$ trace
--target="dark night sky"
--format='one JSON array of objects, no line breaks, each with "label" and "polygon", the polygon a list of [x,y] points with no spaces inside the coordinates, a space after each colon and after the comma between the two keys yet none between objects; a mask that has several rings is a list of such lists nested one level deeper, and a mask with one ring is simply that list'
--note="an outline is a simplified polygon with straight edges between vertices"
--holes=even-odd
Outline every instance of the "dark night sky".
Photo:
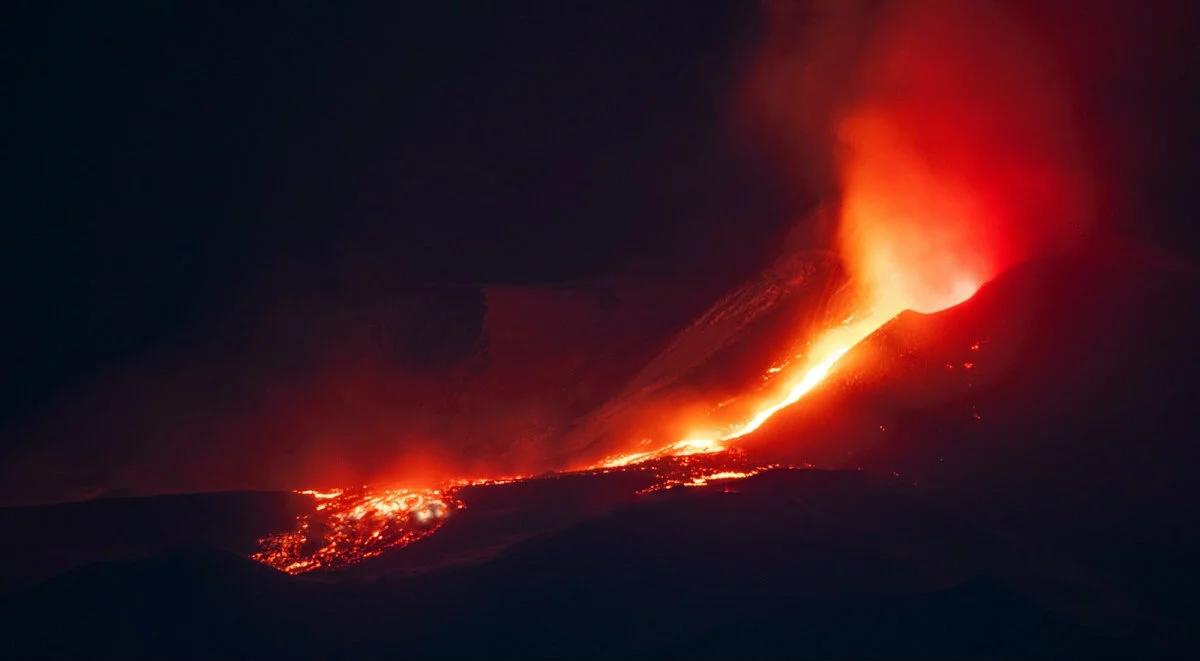
[{"label": "dark night sky", "polygon": [[[563,285],[631,274],[714,294],[759,263],[785,221],[783,197],[729,129],[738,80],[757,30],[755,8],[738,3],[556,4],[435,3],[346,7],[336,2],[253,8],[153,4],[29,11],[19,52],[17,143],[23,158],[5,267],[10,270],[0,425],[9,459],[42,442],[37,431],[82,394],[105,389],[132,365],[176,362],[191,353],[226,364],[222,376],[249,383],[284,372],[278,365],[307,362],[312,344],[335,344],[369,326],[404,370],[449,364],[473,351],[482,320],[479,284]],[[678,323],[693,308],[663,305],[656,324]],[[103,447],[118,430],[94,429],[96,438],[67,441]]]},{"label": "dark night sky", "polygon": [[[118,359],[176,335],[263,289],[321,288],[359,268],[375,272],[361,288],[433,282],[559,282],[593,277],[638,261],[671,265],[719,246],[743,260],[760,248],[761,235],[730,244],[720,217],[763,210],[725,141],[723,102],[748,25],[746,13],[716,3],[685,9],[690,3],[563,9],[553,2],[501,9],[492,3],[354,8],[307,3],[282,9],[239,10],[147,4],[138,8],[77,8],[31,18],[28,29],[38,42],[22,55],[19,141],[28,158],[17,194],[25,217],[8,241],[22,282],[11,316],[17,340],[7,345],[22,377],[4,397],[8,414],[101,361]],[[710,183],[732,179],[744,184],[712,192]]]},{"label": "dark night sky", "polygon": [[[472,352],[484,313],[477,284],[563,285],[626,278],[692,292],[693,299],[665,306],[649,326],[668,327],[764,262],[790,222],[822,193],[802,180],[783,186],[764,156],[740,137],[734,119],[742,77],[761,31],[758,7],[746,2],[516,3],[287,3],[275,8],[151,2],[30,8],[12,22],[21,36],[6,43],[6,61],[17,63],[6,92],[17,173],[6,196],[4,382],[0,397],[0,462],[7,462],[41,441],[35,430],[60,414],[59,402],[104,386],[107,375],[162,355],[221,356],[227,378],[254,383],[312,344],[339,340],[339,318],[362,318],[386,337],[402,371],[435,368]],[[1151,3],[1139,10],[1104,2],[1085,17],[1062,3],[1025,3],[1048,34],[1068,24],[1079,36],[1059,43],[1065,67],[1079,84],[1082,112],[1106,184],[1101,215],[1112,227],[1194,255],[1197,242],[1192,156],[1197,148],[1194,50],[1186,27],[1195,12],[1184,4]],[[104,447],[105,432],[71,442]],[[381,305],[401,310],[370,319]]]}]

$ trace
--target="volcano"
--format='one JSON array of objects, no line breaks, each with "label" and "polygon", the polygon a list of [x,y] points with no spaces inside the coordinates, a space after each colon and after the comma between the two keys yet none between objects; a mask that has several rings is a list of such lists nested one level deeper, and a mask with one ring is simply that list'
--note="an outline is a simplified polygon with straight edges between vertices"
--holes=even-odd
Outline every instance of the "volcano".
[{"label": "volcano", "polygon": [[[211,494],[5,510],[4,594],[5,657],[230,658],[364,656],[555,658],[663,657],[1070,656],[1184,655],[1194,650],[1196,569],[1200,540],[1192,525],[1197,452],[1196,390],[1197,272],[1151,251],[1099,240],[1072,252],[1019,265],[955,307],[933,314],[903,313],[847,353],[813,391],[722,452],[660,458],[626,465],[456,486],[451,496],[460,506],[440,517],[436,528],[359,561],[288,575],[250,560],[256,538],[289,532],[295,514],[315,518],[332,494]],[[148,510],[160,512],[161,522],[130,538],[128,523]]]},{"label": "volcano", "polygon": [[0,659],[1194,658],[1200,656],[1200,538],[1197,517],[1200,255],[1195,186],[1194,4],[997,0],[728,0],[706,3],[427,4],[289,3],[267,9],[28,7],[14,46],[19,182],[5,303],[6,394],[0,406]]}]

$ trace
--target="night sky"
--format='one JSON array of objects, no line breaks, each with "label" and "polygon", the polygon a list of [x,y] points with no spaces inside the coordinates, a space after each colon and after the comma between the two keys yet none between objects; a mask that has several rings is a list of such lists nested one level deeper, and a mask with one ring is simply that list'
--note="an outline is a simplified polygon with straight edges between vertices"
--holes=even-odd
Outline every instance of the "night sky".
[{"label": "night sky", "polygon": [[[530,422],[482,414],[481,423],[523,429],[600,401],[677,327],[770,259],[796,222],[828,195],[820,171],[797,177],[746,124],[743,82],[765,27],[759,6],[745,2],[517,3],[293,4],[269,8],[159,3],[26,8],[11,24],[20,35],[7,41],[10,166],[6,199],[4,377],[0,406],[1,501],[57,500],[112,493],[243,487],[296,488],[328,467],[337,478],[368,476],[371,464],[401,461],[414,442],[379,430],[409,423],[460,447],[420,449],[440,460],[513,449],[469,440],[480,432],[458,421],[512,379],[510,409],[559,383],[583,383]],[[1100,175],[1099,227],[1195,258],[1200,247],[1193,161],[1197,148],[1195,9],[1184,3],[1097,3],[1085,14],[1067,2],[1017,3],[1051,42],[1078,95],[1081,125]],[[505,329],[546,347],[539,359],[501,355]]]}]

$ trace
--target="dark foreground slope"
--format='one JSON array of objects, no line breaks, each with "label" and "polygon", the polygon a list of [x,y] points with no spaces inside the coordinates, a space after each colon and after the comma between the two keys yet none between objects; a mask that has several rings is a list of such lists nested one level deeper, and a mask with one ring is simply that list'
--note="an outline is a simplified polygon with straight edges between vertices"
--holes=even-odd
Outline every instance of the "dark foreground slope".
[{"label": "dark foreground slope", "polygon": [[297,514],[312,507],[312,498],[297,494],[274,492],[228,492],[135,498],[118,498],[40,506],[0,508],[0,528],[7,543],[0,545],[0,594],[30,585],[79,566],[100,561],[137,558],[184,545],[196,545],[246,555],[256,550],[258,539],[268,532],[291,529]]},{"label": "dark foreground slope", "polygon": [[964,306],[932,316],[906,315],[853,353],[826,385],[746,441],[750,454],[844,470],[774,471],[737,482],[633,496],[645,476],[573,476],[476,489],[445,530],[352,571],[288,577],[228,553],[194,548],[83,567],[2,599],[0,657],[165,658],[481,658],[1013,657],[1184,656],[1193,650],[1197,605],[1196,460],[1196,276],[1153,258],[1108,250],[1031,265],[1001,277]]},{"label": "dark foreground slope", "polygon": [[292,578],[225,553],[185,549],[141,560],[98,565],[78,570],[15,596],[4,607],[6,656],[258,658],[266,657],[539,658],[636,656],[722,658],[751,656],[808,657],[879,655],[962,655],[1093,654],[1127,645],[1053,614],[996,577],[1008,551],[1003,542],[928,503],[911,486],[854,472],[778,471],[726,486],[657,494],[550,535],[519,544],[489,562],[403,578],[365,582],[333,576]]},{"label": "dark foreground slope", "polygon": [[1200,350],[1200,275],[1193,267],[1125,246],[1091,246],[1077,253],[1020,267],[988,285],[966,303],[936,315],[905,314],[850,355],[843,370],[823,388],[767,424],[747,445],[765,456],[902,475],[929,497],[1043,557],[1041,583],[1058,578],[1068,585],[1054,592],[1059,605],[1094,618],[1111,631],[1128,631],[1176,644],[1195,645],[1194,625],[1200,613],[1200,532],[1194,524],[1200,507]]}]

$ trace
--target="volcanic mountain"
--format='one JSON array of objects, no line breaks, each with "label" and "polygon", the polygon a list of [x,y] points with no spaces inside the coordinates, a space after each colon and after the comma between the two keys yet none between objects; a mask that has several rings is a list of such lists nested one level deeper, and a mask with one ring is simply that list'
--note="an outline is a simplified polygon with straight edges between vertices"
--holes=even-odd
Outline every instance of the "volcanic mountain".
[{"label": "volcanic mountain", "polygon": [[[119,500],[3,511],[6,533],[2,652],[4,657],[222,658],[435,657],[751,657],[974,656],[1184,654],[1193,649],[1200,538],[1191,525],[1198,463],[1194,344],[1200,278],[1194,270],[1148,251],[1098,241],[1073,252],[1022,265],[999,277],[963,304],[935,314],[904,313],[844,356],[819,387],[722,453],[665,458],[627,466],[460,487],[453,495],[463,503],[432,533],[357,564],[290,576],[246,559],[254,537],[287,530],[291,514],[322,501],[301,495],[222,494]],[[158,523],[130,532],[145,510],[159,512]]]}]

